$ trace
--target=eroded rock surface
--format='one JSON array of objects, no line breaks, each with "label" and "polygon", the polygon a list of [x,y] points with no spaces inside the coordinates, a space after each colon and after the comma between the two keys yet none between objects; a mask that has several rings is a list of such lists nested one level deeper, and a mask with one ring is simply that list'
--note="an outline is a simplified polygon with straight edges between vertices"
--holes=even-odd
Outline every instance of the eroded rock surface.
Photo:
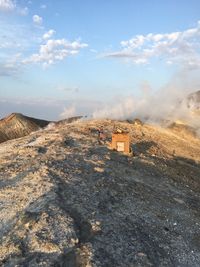
[{"label": "eroded rock surface", "polygon": [[[0,145],[0,266],[88,266],[103,267],[124,266],[200,266],[200,139],[190,135],[181,135],[177,132],[148,125],[134,124],[105,120],[103,121],[87,121],[62,124],[53,126],[20,139],[6,142]],[[133,156],[126,156],[110,150],[108,146],[114,125],[129,131],[131,135]],[[95,129],[103,125],[106,135],[106,144],[99,145]]]},{"label": "eroded rock surface", "polygon": [[25,116],[23,114],[17,113],[13,113],[8,116],[2,119],[0,119],[0,143],[4,142],[8,140],[19,138],[28,135],[32,132],[40,129],[45,127],[50,123],[49,121],[37,119]]}]

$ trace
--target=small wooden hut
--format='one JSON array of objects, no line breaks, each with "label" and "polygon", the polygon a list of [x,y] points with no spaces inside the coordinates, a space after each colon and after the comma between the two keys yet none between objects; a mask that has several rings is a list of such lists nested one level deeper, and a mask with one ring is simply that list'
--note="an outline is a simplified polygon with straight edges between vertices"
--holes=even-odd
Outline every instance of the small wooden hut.
[{"label": "small wooden hut", "polygon": [[121,131],[117,131],[112,134],[112,136],[111,149],[115,150],[119,152],[121,152],[125,154],[130,154],[131,149],[130,148],[130,137],[129,133]]}]

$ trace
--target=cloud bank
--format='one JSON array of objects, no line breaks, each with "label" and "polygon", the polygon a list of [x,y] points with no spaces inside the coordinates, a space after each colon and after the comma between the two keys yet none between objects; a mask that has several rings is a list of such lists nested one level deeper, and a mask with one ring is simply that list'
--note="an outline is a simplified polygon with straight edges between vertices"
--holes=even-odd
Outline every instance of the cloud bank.
[{"label": "cloud bank", "polygon": [[28,15],[29,11],[30,10],[26,7],[22,7],[18,6],[16,1],[10,0],[0,0],[0,12],[11,12],[15,11],[18,14],[22,16],[24,16]]},{"label": "cloud bank", "polygon": [[[36,27],[34,33],[30,32],[31,28],[27,25],[15,24],[17,25],[11,24],[10,25],[0,21],[1,26],[0,29],[0,47],[1,51],[0,56],[0,76],[15,76],[24,70],[29,66],[36,64],[40,65],[44,68],[47,68],[49,66],[62,61],[69,57],[76,55],[80,52],[82,48],[85,48],[89,45],[78,40],[70,41],[64,38],[58,39],[54,38],[56,31],[53,29],[44,32],[44,29],[40,27]],[[34,20],[40,22],[40,19]]]},{"label": "cloud bank", "polygon": [[56,63],[56,62],[64,60],[66,57],[78,54],[80,50],[81,49],[87,47],[88,45],[79,41],[75,41],[71,42],[63,38],[64,39],[48,39],[49,36],[53,34],[53,32],[49,32],[45,34],[46,39],[47,39],[44,44],[40,45],[40,47],[39,52],[32,55],[28,58],[24,60],[23,61],[24,64],[37,63],[41,63],[44,67],[48,67],[48,66]]},{"label": "cloud bank", "polygon": [[15,9],[16,7],[16,5],[14,1],[10,0],[0,0],[0,11],[11,11]]},{"label": "cloud bank", "polygon": [[118,51],[111,52],[104,55],[105,57],[110,58],[115,58],[128,59],[135,64],[146,64],[150,63],[152,59],[158,58],[162,60],[168,64],[181,64],[188,68],[200,68],[200,21],[198,21],[196,27],[188,29],[184,31],[180,31],[168,33],[158,33],[156,34],[150,33],[146,35],[137,35],[131,39],[125,41],[121,41],[121,49]]}]

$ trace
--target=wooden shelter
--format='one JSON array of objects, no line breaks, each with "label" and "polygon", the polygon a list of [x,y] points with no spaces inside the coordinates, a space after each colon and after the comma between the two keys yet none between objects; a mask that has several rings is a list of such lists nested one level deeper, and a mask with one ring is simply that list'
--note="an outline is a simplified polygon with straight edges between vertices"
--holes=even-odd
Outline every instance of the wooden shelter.
[{"label": "wooden shelter", "polygon": [[129,133],[121,132],[114,132],[112,135],[111,149],[115,150],[119,152],[121,152],[125,154],[130,154],[131,149],[130,148],[130,137]]}]

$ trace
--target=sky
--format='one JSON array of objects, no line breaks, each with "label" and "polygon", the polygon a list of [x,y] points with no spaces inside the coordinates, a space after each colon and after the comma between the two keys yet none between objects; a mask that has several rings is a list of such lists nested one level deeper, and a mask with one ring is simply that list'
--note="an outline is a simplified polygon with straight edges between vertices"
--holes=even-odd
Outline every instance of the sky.
[{"label": "sky", "polygon": [[[106,104],[106,109],[128,99],[128,106],[135,104],[129,100],[134,96],[146,95],[149,91],[155,93],[172,83],[176,77],[191,77],[198,76],[200,67],[200,0],[192,0],[85,0],[0,0],[0,118],[13,112],[19,112],[26,115],[51,120],[56,120],[77,115],[87,115],[98,114]],[[200,88],[200,82],[197,78],[192,85],[194,89]],[[188,82],[183,79],[184,85]]]}]

